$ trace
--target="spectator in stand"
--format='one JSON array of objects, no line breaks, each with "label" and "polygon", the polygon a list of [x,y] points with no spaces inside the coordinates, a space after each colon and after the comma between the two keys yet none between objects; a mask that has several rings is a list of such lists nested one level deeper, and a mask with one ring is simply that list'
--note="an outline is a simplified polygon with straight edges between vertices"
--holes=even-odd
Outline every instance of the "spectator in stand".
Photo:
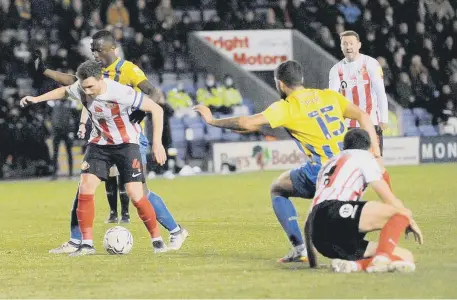
[{"label": "spectator in stand", "polygon": [[396,87],[396,92],[397,96],[395,99],[400,105],[407,108],[414,105],[415,99],[413,92],[412,84],[410,79],[407,73],[406,72],[402,72],[399,76],[399,82],[397,82]]},{"label": "spectator in stand", "polygon": [[451,91],[451,96],[454,101],[457,99],[457,72],[456,72],[451,75],[449,80],[449,84]]},{"label": "spectator in stand", "polygon": [[419,55],[421,56],[421,60],[429,64],[434,56],[434,52],[435,54],[433,43],[431,39],[430,38],[425,38],[423,41],[423,43],[422,47],[418,49]]},{"label": "spectator in stand", "polygon": [[446,73],[446,74],[449,78],[452,74],[457,73],[457,58],[453,58],[448,64],[445,69]]},{"label": "spectator in stand", "polygon": [[224,76],[224,84],[222,88],[223,92],[223,106],[227,107],[231,107],[239,105],[241,105],[243,101],[240,91],[234,86],[233,78],[229,75],[228,74]]},{"label": "spectator in stand", "polygon": [[137,17],[133,24],[134,27],[136,32],[141,32],[146,35],[148,36],[152,35],[155,26],[151,11],[150,11],[146,5],[146,0],[138,0],[137,3],[138,10],[137,13]]},{"label": "spectator in stand", "polygon": [[32,19],[31,10],[31,4],[30,0],[14,0],[15,8],[19,17],[19,26],[23,28],[28,28],[31,24],[31,17]]},{"label": "spectator in stand", "polygon": [[452,26],[452,28],[450,34],[453,38],[453,40],[457,40],[457,18],[453,21]]},{"label": "spectator in stand", "polygon": [[249,10],[245,13],[244,19],[240,22],[238,29],[247,29],[245,30],[252,29],[260,29],[264,26],[263,25],[260,21],[256,20],[256,16],[254,12],[255,11]]},{"label": "spectator in stand", "polygon": [[[337,41],[340,39],[340,34],[345,31],[346,31],[344,24],[338,23],[335,26],[335,31],[333,35],[332,35],[334,40]],[[341,56],[340,55],[340,53],[339,53],[337,57]]]},{"label": "spectator in stand", "polygon": [[[100,12],[99,10],[95,10],[90,13],[90,18],[88,22],[87,23],[89,33],[92,30],[98,30],[96,31],[103,29],[103,27],[104,27],[100,17]],[[91,34],[86,34],[89,35]]]},{"label": "spectator in stand", "polygon": [[225,28],[224,24],[222,23],[220,17],[216,14],[214,15],[213,15],[209,21],[204,24],[203,29],[204,30],[208,31],[217,30],[224,30]]},{"label": "spectator in stand", "polygon": [[403,23],[405,22],[399,24],[398,29],[397,39],[400,43],[405,49],[408,53],[413,49],[409,48],[411,47],[411,35],[410,35],[407,23]]},{"label": "spectator in stand", "polygon": [[432,111],[434,106],[436,106],[436,101],[433,101],[439,96],[439,92],[436,90],[436,86],[431,80],[429,75],[426,71],[420,73],[417,81],[413,83],[414,93],[417,100],[416,103],[418,106],[426,108],[430,112]]},{"label": "spectator in stand", "polygon": [[422,73],[428,73],[428,71],[424,65],[422,64],[422,60],[420,56],[418,55],[414,55],[411,60],[410,72],[412,80],[413,83],[419,80],[419,75]]},{"label": "spectator in stand", "polygon": [[107,14],[107,20],[108,24],[112,25],[112,26],[127,27],[130,25],[130,16],[128,11],[124,5],[124,4],[123,0],[114,0],[113,2],[108,9]]},{"label": "spectator in stand", "polygon": [[196,99],[198,104],[202,104],[209,107],[213,112],[221,109],[223,104],[222,89],[218,88],[216,82],[215,76],[212,74],[207,74],[205,81],[205,87],[200,88],[197,90]]},{"label": "spectator in stand", "polygon": [[382,36],[387,36],[392,33],[394,32],[394,28],[396,24],[394,20],[394,13],[393,8],[389,6],[385,9],[385,13],[383,19],[380,21],[381,25],[380,27]]},{"label": "spectator in stand", "polygon": [[354,25],[359,19],[361,15],[361,11],[357,5],[356,5],[349,0],[341,0],[341,3],[337,5],[337,7],[340,12],[344,17],[345,20],[347,24]]},{"label": "spectator in stand", "polygon": [[434,19],[440,21],[448,21],[454,18],[455,14],[453,8],[448,0],[434,0],[432,1],[426,1],[427,7],[429,12]]},{"label": "spectator in stand", "polygon": [[394,88],[393,79],[393,75],[387,62],[385,58],[381,56],[377,58],[377,60],[380,65],[382,69],[383,73],[384,84],[387,92],[390,93],[392,93]]},{"label": "spectator in stand", "polygon": [[425,24],[422,22],[417,22],[415,26],[415,30],[414,37],[415,37],[411,44],[413,49],[417,49],[423,45],[424,39],[428,37],[428,33],[427,35],[425,29]]},{"label": "spectator in stand", "polygon": [[[292,0],[291,11],[290,15],[292,24],[294,28],[308,35],[311,35],[312,28],[316,26],[313,24],[317,19],[316,15],[319,10],[317,6],[312,8],[308,1],[300,0]],[[281,24],[281,28],[284,28],[283,24]]]},{"label": "spectator in stand", "polygon": [[176,24],[177,39],[179,40],[186,52],[187,48],[187,41],[188,35],[189,33],[198,29],[195,23],[192,22],[189,14],[188,13],[184,13],[180,22]]},{"label": "spectator in stand", "polygon": [[124,35],[124,31],[122,27],[114,27],[114,29],[112,31],[117,43],[116,54],[118,57],[125,58],[125,54],[124,50],[125,46]]},{"label": "spectator in stand", "polygon": [[145,69],[144,65],[145,65],[143,56],[145,56],[144,53],[146,52],[146,48],[144,42],[144,36],[141,32],[137,32],[136,34],[135,32],[135,37],[134,41],[127,44],[126,53],[130,60],[131,61],[141,69]]},{"label": "spectator in stand", "polygon": [[322,26],[319,30],[317,37],[317,40],[321,47],[323,47],[326,51],[335,56],[339,56],[340,52],[338,48],[337,49],[337,44],[334,39],[330,31],[326,26]]},{"label": "spectator in stand", "polygon": [[278,5],[274,8],[277,19],[287,28],[291,28],[293,27],[291,15],[291,10],[290,12],[291,7],[288,5],[288,1],[286,0],[278,0]]},{"label": "spectator in stand", "polygon": [[160,4],[156,7],[155,12],[155,16],[157,21],[161,23],[164,22],[167,17],[172,17],[174,21],[174,19],[175,17],[173,9],[171,5],[171,0],[161,0]]},{"label": "spectator in stand", "polygon": [[167,94],[167,101],[174,110],[186,109],[191,107],[193,103],[191,98],[188,92],[184,90],[184,86],[182,82],[178,82],[176,88],[171,89]]},{"label": "spectator in stand", "polygon": [[363,30],[360,30],[361,32],[366,31],[376,31],[378,30],[378,26],[372,21],[372,14],[370,10],[366,9],[363,14],[363,17],[361,22],[361,26]]},{"label": "spectator in stand", "polygon": [[[323,1],[319,1],[318,4],[319,9],[318,10],[317,14],[317,18],[321,23],[329,28],[335,28],[335,27],[337,23],[336,21],[338,16],[340,16],[340,13],[337,7],[335,0],[327,0]],[[344,29],[342,32],[345,31]]]},{"label": "spectator in stand", "polygon": [[441,68],[444,70],[452,58],[456,56],[456,53],[457,49],[454,45],[454,41],[452,37],[453,36],[447,36],[442,47],[441,52],[440,50],[439,55],[441,58]]},{"label": "spectator in stand", "polygon": [[273,9],[271,8],[270,7],[267,11],[266,17],[266,21],[263,26],[263,29],[281,29],[285,27],[281,24],[281,23],[276,20],[276,15]]},{"label": "spectator in stand", "polygon": [[[431,77],[433,81],[434,82],[439,86],[443,86],[446,82],[446,80],[447,74],[440,69],[440,66],[439,61],[437,57],[432,57],[429,64],[428,69]],[[456,60],[456,64],[457,62],[457,58]]]}]

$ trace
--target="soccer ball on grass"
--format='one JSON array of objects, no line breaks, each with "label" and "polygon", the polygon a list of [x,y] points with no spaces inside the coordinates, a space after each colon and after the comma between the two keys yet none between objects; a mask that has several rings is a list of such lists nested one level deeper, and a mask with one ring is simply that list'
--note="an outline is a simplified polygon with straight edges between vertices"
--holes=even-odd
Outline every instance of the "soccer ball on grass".
[{"label": "soccer ball on grass", "polygon": [[133,237],[129,230],[121,226],[116,226],[107,230],[104,237],[103,244],[104,249],[110,254],[113,255],[128,254],[131,250],[133,246]]}]

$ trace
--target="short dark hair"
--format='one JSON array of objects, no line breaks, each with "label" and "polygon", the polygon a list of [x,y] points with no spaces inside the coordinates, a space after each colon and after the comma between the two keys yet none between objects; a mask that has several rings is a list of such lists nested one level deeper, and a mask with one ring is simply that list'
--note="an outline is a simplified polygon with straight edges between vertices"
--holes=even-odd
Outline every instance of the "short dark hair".
[{"label": "short dark hair", "polygon": [[100,79],[102,75],[102,69],[101,65],[97,62],[93,60],[87,60],[78,67],[77,70],[76,75],[79,80],[84,80],[90,77],[93,77],[97,79]]},{"label": "short dark hair", "polygon": [[93,33],[92,38],[93,41],[102,39],[106,41],[108,41],[112,43],[115,43],[115,38],[113,34],[110,31],[106,30],[99,30],[101,31],[97,31],[94,35]]},{"label": "short dark hair", "polygon": [[303,84],[303,69],[300,63],[294,60],[290,60],[280,64],[275,70],[274,76],[278,80],[282,81],[286,86],[291,87],[298,86]]},{"label": "short dark hair", "polygon": [[371,141],[368,133],[366,130],[358,128],[354,128],[354,129],[349,130],[346,134],[344,138],[344,149],[346,150],[353,149],[368,150],[371,146]]},{"label": "short dark hair", "polygon": [[360,41],[360,37],[358,33],[354,31],[350,30],[346,31],[345,31],[341,33],[340,34],[340,39],[341,39],[346,36],[352,36],[356,37],[358,41]]}]

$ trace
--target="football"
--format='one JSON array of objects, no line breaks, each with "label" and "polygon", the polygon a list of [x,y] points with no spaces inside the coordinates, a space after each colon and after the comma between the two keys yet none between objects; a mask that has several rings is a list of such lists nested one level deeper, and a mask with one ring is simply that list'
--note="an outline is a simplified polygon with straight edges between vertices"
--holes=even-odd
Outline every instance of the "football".
[{"label": "football", "polygon": [[133,246],[133,237],[129,230],[121,226],[117,226],[111,228],[106,231],[104,238],[103,244],[104,248],[109,254],[114,255],[128,254],[131,250]]}]

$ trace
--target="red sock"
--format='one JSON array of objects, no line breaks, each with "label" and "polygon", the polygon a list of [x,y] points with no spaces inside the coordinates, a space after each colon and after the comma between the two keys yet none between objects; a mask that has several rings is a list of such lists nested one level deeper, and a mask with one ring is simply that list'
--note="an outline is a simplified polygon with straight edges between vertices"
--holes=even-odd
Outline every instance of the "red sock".
[{"label": "red sock", "polygon": [[139,217],[142,219],[146,227],[152,238],[155,238],[160,236],[160,232],[156,219],[156,215],[155,211],[149,201],[148,201],[146,196],[144,196],[137,202],[133,202],[134,205],[137,209]]},{"label": "red sock", "polygon": [[400,214],[396,214],[391,217],[382,229],[380,235],[379,243],[376,251],[376,255],[383,254],[391,257],[394,250],[398,243],[402,233],[403,233],[409,224],[409,219],[405,216]]},{"label": "red sock", "polygon": [[81,233],[82,233],[82,240],[93,240],[93,226],[95,210],[94,199],[94,195],[92,194],[85,195],[78,193],[78,207],[76,212]]},{"label": "red sock", "polygon": [[387,183],[391,191],[392,191],[391,181],[389,173],[388,174],[387,169],[382,175],[383,178]]},{"label": "red sock", "polygon": [[372,257],[368,258],[362,259],[361,260],[357,260],[356,262],[358,265],[361,271],[362,270],[366,270],[366,269],[372,260]]}]

